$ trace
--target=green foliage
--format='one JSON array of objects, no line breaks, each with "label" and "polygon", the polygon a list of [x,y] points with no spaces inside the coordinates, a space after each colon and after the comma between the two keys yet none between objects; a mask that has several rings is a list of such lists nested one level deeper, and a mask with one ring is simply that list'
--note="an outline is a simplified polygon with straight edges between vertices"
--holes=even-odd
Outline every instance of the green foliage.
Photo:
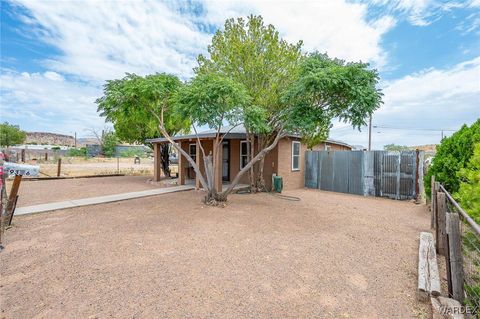
[{"label": "green foliage", "polygon": [[285,113],[285,126],[290,131],[299,133],[305,140],[309,146],[327,137],[333,119],[337,118],[345,122],[351,123],[356,129],[366,124],[366,120],[381,104],[382,93],[377,87],[379,76],[376,70],[368,70],[369,64],[348,62],[342,60],[329,58],[326,54],[315,52],[303,60],[298,78],[284,95],[284,101],[290,107]]},{"label": "green foliage", "polygon": [[384,145],[384,150],[389,151],[404,151],[409,150],[409,147],[404,145],[388,144],[386,145]]},{"label": "green foliage", "polygon": [[137,156],[143,158],[145,158],[147,155],[145,151],[139,148],[131,148],[123,150],[122,150],[119,155],[121,157],[128,158],[132,158]]},{"label": "green foliage", "polygon": [[459,200],[460,204],[475,221],[480,224],[480,142],[475,147],[473,155],[470,159],[466,167],[461,169],[457,174],[461,182],[458,193],[455,194],[455,198]]},{"label": "green foliage", "polygon": [[107,157],[111,157],[115,156],[115,148],[118,143],[118,139],[115,133],[116,132],[107,132],[103,135],[102,140],[102,151],[103,155]]},{"label": "green foliage", "polygon": [[[152,111],[159,115],[161,108],[182,85],[181,81],[175,76],[162,73],[143,77],[133,74],[128,74],[122,79],[109,81],[104,85],[103,96],[96,101],[101,116],[105,116],[107,121],[112,122],[118,138],[123,141],[131,143],[145,143],[146,139],[160,136],[158,125],[158,119],[152,115]],[[185,119],[179,117],[177,113],[169,111],[165,112],[164,119],[166,129],[169,134],[174,135],[181,131],[189,129],[190,123]]]},{"label": "green foliage", "polygon": [[68,150],[66,156],[71,157],[85,157],[87,156],[87,152],[86,147],[81,147],[83,148],[73,148]]},{"label": "green foliage", "polygon": [[199,66],[194,70],[198,74],[218,74],[230,79],[243,86],[250,98],[249,102],[244,111],[245,126],[251,133],[268,133],[273,129],[270,120],[282,107],[281,95],[292,84],[295,79],[302,56],[301,49],[302,42],[293,45],[280,38],[279,34],[272,25],[265,25],[261,16],[250,15],[246,21],[242,18],[226,20],[223,31],[217,31],[208,47],[209,59],[201,54],[198,58]]},{"label": "green foliage", "polygon": [[22,144],[25,140],[26,138],[26,134],[24,131],[20,130],[19,126],[15,125],[12,125],[7,122],[2,123],[4,124],[0,124],[0,146],[5,147],[7,147],[18,144]]},{"label": "green foliage", "polygon": [[441,144],[437,147],[437,151],[432,163],[424,179],[425,189],[427,195],[431,194],[431,187],[430,183],[432,175],[435,175],[435,180],[444,185],[449,192],[454,193],[459,190],[460,182],[459,171],[466,166],[473,154],[475,144],[480,142],[480,119],[470,126],[465,125],[451,136],[442,140]]},{"label": "green foliage", "polygon": [[225,77],[211,73],[209,74],[201,74],[197,76],[187,85],[180,89],[175,99],[176,104],[178,111],[183,117],[192,119],[191,121],[200,125],[207,125],[212,128],[219,128],[226,122],[232,125],[239,123],[241,119],[243,107],[248,104],[249,100],[248,94],[243,86]]}]

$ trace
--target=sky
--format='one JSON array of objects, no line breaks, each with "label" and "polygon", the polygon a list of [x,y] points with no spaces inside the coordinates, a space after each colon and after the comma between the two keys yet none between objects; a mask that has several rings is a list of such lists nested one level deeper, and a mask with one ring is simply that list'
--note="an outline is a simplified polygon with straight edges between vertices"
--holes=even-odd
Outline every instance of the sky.
[{"label": "sky", "polygon": [[[107,124],[98,114],[95,100],[102,95],[102,86],[106,80],[120,78],[128,72],[143,75],[161,72],[175,74],[185,81],[192,77],[197,55],[205,53],[215,31],[221,29],[227,18],[245,17],[251,14],[262,15],[266,23],[273,24],[284,39],[291,42],[304,41],[304,52],[319,51],[344,60],[367,62],[380,73],[384,104],[373,115],[372,144],[375,149],[382,149],[385,144],[418,145],[438,143],[443,135],[448,136],[465,124],[470,124],[480,117],[480,0],[450,1],[426,0],[375,0],[245,1],[49,1],[1,0],[0,113],[1,121],[16,124],[26,131],[43,131],[88,137],[90,130],[101,130]],[[335,122],[329,136],[352,144],[368,145],[368,129],[354,130],[348,124]]]}]

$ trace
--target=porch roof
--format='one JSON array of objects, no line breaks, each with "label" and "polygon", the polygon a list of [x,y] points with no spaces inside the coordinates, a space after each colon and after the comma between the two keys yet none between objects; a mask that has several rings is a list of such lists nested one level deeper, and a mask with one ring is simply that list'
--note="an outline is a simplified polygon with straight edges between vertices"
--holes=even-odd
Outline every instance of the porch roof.
[{"label": "porch roof", "polygon": [[[246,131],[243,125],[240,125],[235,127],[229,126],[222,127],[220,130],[220,134],[228,134],[224,137],[227,139],[246,139]],[[217,131],[214,129],[203,131],[198,133],[198,137],[201,139],[212,139],[216,137]],[[173,137],[173,141],[189,140],[198,138],[196,134],[187,134],[185,135],[178,135]],[[147,139],[146,142],[151,143],[164,143],[169,141],[166,138],[160,137],[159,138]],[[342,141],[335,140],[331,139],[325,139],[327,143],[340,145],[344,146],[351,147],[350,145]],[[300,138],[301,136],[297,134],[287,134],[287,137]]]}]

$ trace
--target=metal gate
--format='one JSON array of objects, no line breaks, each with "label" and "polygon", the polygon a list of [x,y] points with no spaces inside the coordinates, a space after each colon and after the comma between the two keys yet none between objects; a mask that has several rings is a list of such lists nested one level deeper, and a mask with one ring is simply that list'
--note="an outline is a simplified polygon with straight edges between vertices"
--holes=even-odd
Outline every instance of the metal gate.
[{"label": "metal gate", "polygon": [[400,199],[410,199],[416,197],[417,168],[417,151],[390,152],[382,151],[363,152],[359,151],[307,151],[305,158],[306,163],[305,178],[305,186],[309,188],[316,188],[329,191],[357,194],[366,196],[370,195]]}]

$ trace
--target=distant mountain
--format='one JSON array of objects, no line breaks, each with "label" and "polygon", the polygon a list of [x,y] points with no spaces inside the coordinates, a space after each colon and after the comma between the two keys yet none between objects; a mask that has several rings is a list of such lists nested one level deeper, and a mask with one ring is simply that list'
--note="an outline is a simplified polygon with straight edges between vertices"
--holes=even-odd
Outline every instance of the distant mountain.
[{"label": "distant mountain", "polygon": [[36,144],[47,145],[70,146],[75,146],[75,140],[73,136],[66,135],[54,133],[42,132],[26,132],[26,144]]},{"label": "distant mountain", "polygon": [[436,149],[437,145],[435,144],[428,144],[426,145],[410,146],[409,149],[412,150],[416,150],[416,149],[427,152],[436,152]]}]

